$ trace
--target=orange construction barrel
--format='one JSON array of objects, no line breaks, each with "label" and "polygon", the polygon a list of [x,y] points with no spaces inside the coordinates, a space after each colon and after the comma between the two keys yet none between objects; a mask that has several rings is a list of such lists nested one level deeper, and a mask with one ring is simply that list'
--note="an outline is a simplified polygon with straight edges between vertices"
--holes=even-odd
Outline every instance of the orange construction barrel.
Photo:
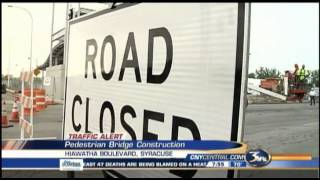
[{"label": "orange construction barrel", "polygon": [[[24,110],[24,115],[25,115],[29,116],[31,111],[31,108],[25,107]],[[30,97],[31,97],[31,90],[29,89],[24,89],[24,95]],[[35,112],[36,108],[36,102],[34,98],[33,100],[33,112]],[[33,97],[35,97],[35,90],[33,93]]]},{"label": "orange construction barrel", "polygon": [[40,111],[46,108],[45,93],[45,89],[34,89],[35,95],[36,107],[36,111]]}]

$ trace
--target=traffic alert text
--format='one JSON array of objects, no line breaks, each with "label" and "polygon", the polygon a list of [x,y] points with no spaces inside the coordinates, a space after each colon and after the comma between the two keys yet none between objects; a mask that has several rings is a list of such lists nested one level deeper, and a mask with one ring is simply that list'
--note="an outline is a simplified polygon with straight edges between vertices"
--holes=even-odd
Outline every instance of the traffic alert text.
[{"label": "traffic alert text", "polygon": [[119,133],[70,133],[68,139],[71,140],[121,140],[123,138],[123,134]]}]

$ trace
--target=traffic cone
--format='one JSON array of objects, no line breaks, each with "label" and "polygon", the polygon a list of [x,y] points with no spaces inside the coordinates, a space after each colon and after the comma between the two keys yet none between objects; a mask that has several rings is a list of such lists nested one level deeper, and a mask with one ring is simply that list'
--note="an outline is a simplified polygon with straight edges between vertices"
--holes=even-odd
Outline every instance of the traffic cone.
[{"label": "traffic cone", "polygon": [[11,116],[10,122],[13,122],[18,123],[19,121],[19,113],[18,109],[17,100],[15,100],[13,104],[13,106]]},{"label": "traffic cone", "polygon": [[14,125],[9,125],[9,123],[7,117],[6,104],[4,100],[2,102],[2,115],[1,113],[2,118],[1,120],[2,128],[8,128],[13,126]]}]

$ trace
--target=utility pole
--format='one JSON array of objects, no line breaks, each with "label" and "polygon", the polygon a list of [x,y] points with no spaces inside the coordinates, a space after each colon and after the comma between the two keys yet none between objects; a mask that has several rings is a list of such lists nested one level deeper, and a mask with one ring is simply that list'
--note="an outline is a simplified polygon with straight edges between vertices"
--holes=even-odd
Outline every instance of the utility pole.
[{"label": "utility pole", "polygon": [[9,56],[8,71],[8,75],[7,84],[7,88],[10,88],[10,71],[11,57],[11,42],[9,41],[10,42],[9,47]]},{"label": "utility pole", "polygon": [[54,17],[55,5],[56,4],[52,3],[52,16],[51,31],[51,39],[50,43],[51,41],[50,46],[50,54],[49,67],[53,66],[52,65],[52,45],[53,33],[54,21]]},{"label": "utility pole", "polygon": [[80,13],[80,1],[78,4],[78,16],[77,17],[79,18],[81,14]]},{"label": "utility pole", "polygon": [[[33,19],[32,15],[29,10],[26,9],[22,7],[10,5],[7,6],[11,8],[16,8],[22,10],[28,14],[30,18],[31,22],[30,42],[30,54],[29,58],[30,62],[30,68],[29,70],[33,75],[32,70],[32,56],[33,34]],[[33,136],[33,107],[34,109],[33,102],[33,98],[34,94],[33,89],[33,85],[34,79],[32,74],[31,83],[30,81],[31,97],[31,105],[30,118],[30,122],[32,126],[32,135],[31,133],[30,138],[34,137]],[[21,135],[21,139],[25,138],[23,137],[25,136]],[[24,94],[24,91],[20,92],[23,94]],[[20,133],[23,134],[23,131]]]}]

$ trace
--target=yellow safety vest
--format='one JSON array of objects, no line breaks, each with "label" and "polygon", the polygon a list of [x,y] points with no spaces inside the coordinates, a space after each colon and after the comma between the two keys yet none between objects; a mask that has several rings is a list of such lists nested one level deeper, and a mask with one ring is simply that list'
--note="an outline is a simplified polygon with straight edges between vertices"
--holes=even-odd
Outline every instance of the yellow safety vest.
[{"label": "yellow safety vest", "polygon": [[308,73],[309,72],[304,69],[300,69],[299,74],[299,78],[300,80],[304,80]]}]

